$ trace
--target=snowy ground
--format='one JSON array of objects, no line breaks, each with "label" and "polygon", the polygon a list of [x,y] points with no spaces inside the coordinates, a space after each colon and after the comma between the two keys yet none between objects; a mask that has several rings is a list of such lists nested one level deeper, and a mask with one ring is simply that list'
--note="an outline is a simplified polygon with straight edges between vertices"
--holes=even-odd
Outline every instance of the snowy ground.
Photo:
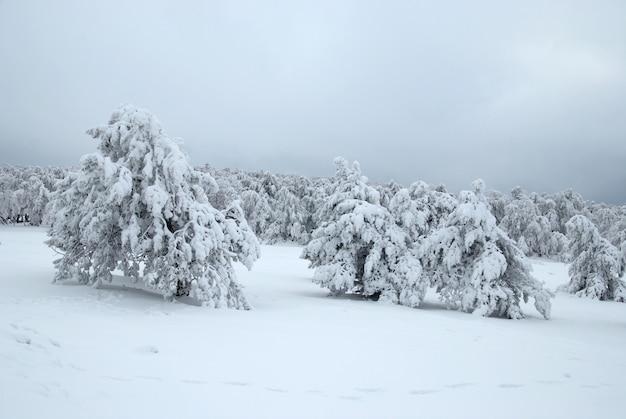
[{"label": "snowy ground", "polygon": [[[240,278],[255,309],[251,311],[215,310],[178,303],[165,303],[160,297],[140,291],[51,284],[55,254],[44,245],[45,229],[0,226],[0,418],[337,418],[360,417],[393,418],[413,417],[492,418],[624,418],[624,409],[619,401],[626,393],[626,304],[590,301],[559,293],[553,302],[552,319],[546,322],[530,305],[524,308],[528,318],[518,321],[480,317],[443,308],[432,294],[421,310],[375,302],[330,298],[310,280],[312,273],[299,258],[299,247],[264,246],[262,257],[251,273],[239,268]],[[535,260],[535,274],[552,289],[568,280],[565,264]]]}]

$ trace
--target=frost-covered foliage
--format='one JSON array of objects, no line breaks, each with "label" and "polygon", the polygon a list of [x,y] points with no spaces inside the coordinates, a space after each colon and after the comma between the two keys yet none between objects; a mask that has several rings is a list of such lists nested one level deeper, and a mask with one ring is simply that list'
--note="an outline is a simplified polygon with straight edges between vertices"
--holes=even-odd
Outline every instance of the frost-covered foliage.
[{"label": "frost-covered foliage", "polygon": [[614,246],[618,249],[620,249],[622,266],[626,266],[626,206],[615,207],[602,204],[594,204],[589,209],[590,219],[596,227],[601,236],[605,238]]},{"label": "frost-covered foliage", "polygon": [[56,182],[65,176],[66,169],[50,167],[18,167],[2,165],[0,169],[0,224],[17,223],[27,223],[31,225],[40,225],[44,223],[47,214],[46,207],[49,200],[49,196]]},{"label": "frost-covered foliage", "polygon": [[[282,242],[309,243],[312,233],[320,224],[319,211],[325,201],[334,191],[333,179],[327,177],[311,178],[297,175],[275,174],[265,171],[249,172],[231,168],[215,169],[206,164],[196,169],[210,175],[219,186],[210,185],[205,191],[212,206],[222,211],[234,200],[239,199],[249,226],[261,241],[268,244]],[[517,186],[507,195],[491,190],[489,204],[498,226],[516,241],[517,246],[528,256],[568,260],[565,224],[573,215],[586,215],[596,226],[601,235],[622,251],[623,260],[626,264],[626,206],[621,207],[587,202],[570,189],[551,195],[526,192]],[[398,224],[415,240],[416,236],[426,236],[441,226],[458,205],[457,196],[446,191],[445,185],[434,187],[418,180],[405,189],[398,183],[370,184],[379,194],[379,203],[390,211]],[[55,180],[63,178],[68,169],[29,167],[15,167],[1,165],[0,170],[0,223],[47,224],[46,217],[51,213],[46,206],[50,194],[55,190]],[[407,200],[404,190],[408,191],[411,202]],[[409,223],[408,218],[413,218],[416,224]]]},{"label": "frost-covered foliage", "polygon": [[491,203],[492,209],[496,218],[500,217],[499,225],[507,234],[511,238],[516,241],[518,246],[527,256],[546,257],[558,259],[563,259],[567,244],[567,239],[560,231],[560,225],[556,212],[556,205],[553,200],[544,198],[534,194],[529,195],[519,187],[511,191],[511,199],[504,199],[500,196],[495,198]]},{"label": "frost-covered foliage", "polygon": [[416,181],[408,188],[410,197],[414,200],[419,213],[418,219],[419,229],[422,235],[426,235],[440,227],[446,219],[454,210],[458,205],[458,199],[453,195],[447,192],[443,184],[434,188],[427,184],[421,181]]},{"label": "frost-covered foliage", "polygon": [[515,244],[496,224],[496,220],[489,210],[484,193],[484,183],[480,180],[473,183],[474,191],[462,191],[459,197],[460,204],[447,218],[443,226],[435,231],[424,240],[421,252],[425,273],[429,276],[441,299],[449,306],[459,304],[461,309],[485,316],[498,315],[514,319],[523,318],[520,302],[530,297],[534,298],[536,308],[547,320],[550,315],[550,294],[530,273],[531,268],[524,255]]},{"label": "frost-covered foliage", "polygon": [[[228,183],[229,187],[238,195],[246,218],[251,228],[262,242],[270,244],[281,242],[293,242],[301,244],[309,243],[311,231],[316,227],[313,220],[313,214],[316,210],[318,199],[314,198],[321,192],[310,179],[294,175],[276,175],[266,172],[249,172],[225,170],[214,172],[217,180],[220,184]],[[222,180],[222,177],[228,177],[229,181]]]},{"label": "frost-covered foliage", "polygon": [[588,215],[586,210],[584,201],[581,196],[581,195],[575,192],[571,189],[567,189],[555,195],[554,194],[553,199],[555,203],[555,210],[560,226],[560,232],[563,234],[567,234],[567,227],[566,225],[569,220],[576,215],[582,215],[586,216]]},{"label": "frost-covered foliage", "polygon": [[157,120],[148,112],[130,105],[125,105],[114,111],[108,124],[87,131],[91,136],[100,141],[97,152],[81,158],[80,171],[71,173],[60,183],[51,203],[54,216],[48,243],[64,255],[54,263],[57,270],[55,280],[75,279],[82,283],[95,285],[111,279],[112,271],[121,270],[124,275],[142,279],[146,285],[162,292],[167,299],[177,296],[191,296],[211,307],[250,308],[235,277],[232,261],[240,260],[249,268],[258,255],[258,243],[242,217],[242,211],[236,203],[220,212],[209,203],[206,192],[218,188],[213,178],[192,168],[178,141],[168,137]]},{"label": "frost-covered foliage", "polygon": [[582,215],[575,215],[566,225],[567,231],[570,241],[569,249],[573,260],[569,268],[570,282],[560,289],[567,292],[575,294],[580,297],[587,297],[595,299],[626,302],[626,284],[620,279],[624,272],[621,252],[607,240],[601,237],[597,229],[588,218]]},{"label": "frost-covered foliage", "polygon": [[506,231],[510,238],[518,242],[522,238],[526,239],[525,233],[528,227],[538,216],[538,211],[536,205],[531,201],[523,190],[518,187],[511,192],[513,199],[504,207],[504,216],[500,223],[500,227]]},{"label": "frost-covered foliage", "polygon": [[294,241],[301,244],[305,244],[309,241],[310,237],[305,228],[305,216],[306,212],[301,200],[296,197],[287,187],[282,187],[274,194],[274,204],[272,208],[270,221],[262,236],[263,241],[270,244],[280,242]]},{"label": "frost-covered foliage", "polygon": [[252,269],[253,264],[260,256],[260,246],[256,236],[249,226],[245,217],[242,209],[238,200],[231,202],[223,212],[225,216],[225,225],[224,232],[227,245],[227,250],[233,260],[240,262],[249,269]]},{"label": "frost-covered foliage", "polygon": [[418,306],[424,297],[427,285],[421,275],[421,265],[413,253],[412,243],[406,233],[397,226],[388,210],[380,205],[380,194],[373,188],[368,186],[356,162],[350,167],[347,161],[338,157],[335,161],[336,169],[336,192],[329,197],[320,210],[321,225],[313,232],[312,241],[303,249],[302,258],[310,260],[310,267],[317,268],[314,274],[314,281],[322,286],[327,288],[334,294],[353,293],[375,298],[379,297],[393,302],[414,307]]},{"label": "frost-covered foliage", "polygon": [[428,214],[418,207],[418,203],[412,199],[408,190],[403,188],[399,190],[390,200],[388,207],[391,214],[397,225],[407,233],[409,240],[413,243],[417,243],[420,239],[428,230],[427,220]]}]

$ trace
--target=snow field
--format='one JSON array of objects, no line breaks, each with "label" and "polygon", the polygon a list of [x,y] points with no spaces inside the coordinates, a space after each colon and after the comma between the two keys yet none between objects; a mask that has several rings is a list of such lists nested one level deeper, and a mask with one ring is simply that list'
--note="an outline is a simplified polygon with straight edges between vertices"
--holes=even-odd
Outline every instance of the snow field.
[{"label": "snow field", "polygon": [[[431,289],[420,309],[349,298],[329,298],[326,291],[311,282],[312,275],[297,246],[263,246],[261,258],[250,272],[239,264],[236,271],[254,310],[208,309],[181,303],[166,303],[156,294],[115,286],[100,288],[49,283],[55,274],[51,261],[58,256],[43,244],[46,229],[0,226],[0,378],[0,418],[170,418],[179,417],[202,418],[344,418],[475,417],[485,418],[624,417],[619,401],[626,390],[626,363],[622,354],[626,343],[626,304],[586,300],[560,293],[553,301],[552,319],[546,322],[531,304],[522,306],[527,318],[519,321],[482,317],[444,308]],[[568,280],[566,264],[539,260],[533,262],[534,274],[552,290]]]}]

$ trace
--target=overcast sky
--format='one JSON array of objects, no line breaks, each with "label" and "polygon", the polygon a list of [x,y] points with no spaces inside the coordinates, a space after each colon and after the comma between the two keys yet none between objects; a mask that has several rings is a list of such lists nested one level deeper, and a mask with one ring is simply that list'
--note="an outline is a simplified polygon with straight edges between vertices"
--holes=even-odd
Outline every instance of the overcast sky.
[{"label": "overcast sky", "polygon": [[74,166],[84,154],[95,151],[97,144],[84,131],[107,122],[112,110],[126,101],[154,112],[170,137],[181,137],[192,164],[330,177],[334,172],[333,157],[359,161],[364,175],[381,184],[393,179],[407,186],[416,180],[445,185],[453,192],[468,189],[475,178],[484,178],[488,188],[507,193],[518,185],[531,192],[555,192],[571,187],[586,199],[617,204],[626,203],[626,0],[428,1],[320,1],[132,1],[0,0],[0,164]]}]

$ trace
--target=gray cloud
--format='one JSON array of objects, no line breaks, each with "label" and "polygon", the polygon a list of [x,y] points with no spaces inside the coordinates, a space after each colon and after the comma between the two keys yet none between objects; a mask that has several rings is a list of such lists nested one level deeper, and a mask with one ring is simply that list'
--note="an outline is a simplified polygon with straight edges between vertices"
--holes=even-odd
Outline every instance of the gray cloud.
[{"label": "gray cloud", "polygon": [[406,185],[418,180],[445,185],[454,192],[468,187],[475,178],[484,178],[488,187],[506,192],[518,185],[531,192],[554,192],[571,187],[587,199],[626,204],[626,164],[626,26],[626,3],[619,0],[587,2],[555,1],[502,2],[498,1],[327,1],[293,2],[110,1],[106,2],[13,0],[0,3],[0,164],[75,165],[83,154],[95,150],[96,145],[83,131],[106,122],[113,108],[126,101],[151,110],[163,123],[169,135],[181,138],[193,164],[331,176],[334,156],[360,161],[364,174],[378,183],[393,179]]}]

